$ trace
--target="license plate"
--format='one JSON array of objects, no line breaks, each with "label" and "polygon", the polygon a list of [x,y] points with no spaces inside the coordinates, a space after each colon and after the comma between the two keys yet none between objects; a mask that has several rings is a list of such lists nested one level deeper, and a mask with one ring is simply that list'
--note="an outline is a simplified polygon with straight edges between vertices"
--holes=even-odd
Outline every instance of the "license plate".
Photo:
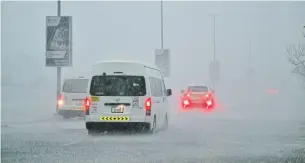
[{"label": "license plate", "polygon": [[123,113],[125,109],[126,108],[122,105],[120,105],[114,108],[111,108],[111,112],[114,113]]},{"label": "license plate", "polygon": [[100,116],[100,120],[105,121],[129,121],[130,119],[130,117],[129,116],[125,116],[115,117],[102,116],[101,118]]},{"label": "license plate", "polygon": [[71,108],[71,110],[84,110],[84,108]]},{"label": "license plate", "polygon": [[84,101],[82,100],[72,100],[74,101],[76,105],[83,105],[84,103]]},{"label": "license plate", "polygon": [[192,97],[192,100],[200,100],[200,97]]}]

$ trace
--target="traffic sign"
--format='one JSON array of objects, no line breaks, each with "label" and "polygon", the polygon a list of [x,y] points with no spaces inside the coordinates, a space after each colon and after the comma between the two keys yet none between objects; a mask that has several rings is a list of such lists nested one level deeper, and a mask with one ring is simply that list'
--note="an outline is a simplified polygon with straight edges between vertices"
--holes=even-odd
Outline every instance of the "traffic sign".
[{"label": "traffic sign", "polygon": [[47,16],[46,19],[46,67],[71,67],[72,65],[72,17],[70,16]]},{"label": "traffic sign", "polygon": [[212,60],[214,61],[210,62],[209,67],[209,73],[210,81],[213,83],[218,83],[219,81],[220,66],[220,62],[216,60]]},{"label": "traffic sign", "polygon": [[164,77],[169,77],[170,75],[170,50],[168,49],[156,49],[155,52],[155,63],[158,68],[159,68],[162,73]]}]

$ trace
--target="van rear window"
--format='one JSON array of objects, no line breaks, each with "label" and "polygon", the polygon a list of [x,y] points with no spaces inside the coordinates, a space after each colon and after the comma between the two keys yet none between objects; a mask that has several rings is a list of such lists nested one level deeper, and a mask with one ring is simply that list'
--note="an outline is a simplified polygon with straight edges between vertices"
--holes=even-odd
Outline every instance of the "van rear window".
[{"label": "van rear window", "polygon": [[86,93],[87,91],[88,84],[89,80],[87,79],[68,79],[64,81],[62,92],[69,93]]},{"label": "van rear window", "polygon": [[143,76],[139,76],[113,75],[106,75],[104,76],[93,76],[92,79],[90,89],[90,95],[97,96],[145,96],[146,94],[146,88],[145,79]]},{"label": "van rear window", "polygon": [[208,87],[204,86],[189,86],[188,89],[188,91],[195,92],[208,92]]}]

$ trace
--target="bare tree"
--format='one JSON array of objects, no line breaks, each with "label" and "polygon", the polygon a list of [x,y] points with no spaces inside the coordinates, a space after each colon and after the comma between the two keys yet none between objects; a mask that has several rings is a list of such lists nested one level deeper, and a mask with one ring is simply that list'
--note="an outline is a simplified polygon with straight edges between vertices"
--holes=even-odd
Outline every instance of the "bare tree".
[{"label": "bare tree", "polygon": [[295,45],[288,47],[286,47],[287,56],[289,60],[289,61],[294,67],[292,71],[292,72],[300,75],[305,78],[305,45],[304,45],[298,44],[300,45]]}]

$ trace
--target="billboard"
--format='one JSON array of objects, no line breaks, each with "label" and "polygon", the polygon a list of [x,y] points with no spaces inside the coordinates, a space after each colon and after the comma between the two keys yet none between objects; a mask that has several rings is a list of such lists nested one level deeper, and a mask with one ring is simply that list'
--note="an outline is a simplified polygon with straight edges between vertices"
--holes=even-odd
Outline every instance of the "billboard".
[{"label": "billboard", "polygon": [[159,68],[162,73],[164,77],[169,77],[170,75],[170,50],[168,49],[156,49],[155,52],[155,63],[157,67],[158,68]]},{"label": "billboard", "polygon": [[46,67],[71,67],[72,65],[72,17],[70,16],[47,16],[46,19]]}]

